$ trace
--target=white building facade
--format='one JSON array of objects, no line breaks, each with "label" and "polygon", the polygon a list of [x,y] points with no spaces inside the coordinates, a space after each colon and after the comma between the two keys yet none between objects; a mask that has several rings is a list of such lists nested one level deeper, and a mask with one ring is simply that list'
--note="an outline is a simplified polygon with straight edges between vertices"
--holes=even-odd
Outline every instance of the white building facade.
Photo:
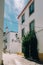
[{"label": "white building facade", "polygon": [[43,59],[43,7],[42,9],[43,5],[43,0],[38,1],[40,0],[30,0],[23,10],[18,17],[18,18],[19,23],[18,21],[19,25],[18,35],[20,40],[21,40],[23,35],[31,30],[35,30],[37,36],[38,42],[39,56],[42,61]]},{"label": "white building facade", "polygon": [[[7,51],[11,53],[19,53],[17,52],[21,53],[21,44],[18,38],[17,39],[17,34],[19,33],[16,32],[8,32],[6,35],[5,33],[4,40],[6,40],[4,44],[4,46],[6,50]],[[7,41],[7,42],[6,43],[6,41]]]},{"label": "white building facade", "polygon": [[3,30],[4,18],[4,0],[0,0],[0,62],[1,64],[2,57],[3,45]]}]

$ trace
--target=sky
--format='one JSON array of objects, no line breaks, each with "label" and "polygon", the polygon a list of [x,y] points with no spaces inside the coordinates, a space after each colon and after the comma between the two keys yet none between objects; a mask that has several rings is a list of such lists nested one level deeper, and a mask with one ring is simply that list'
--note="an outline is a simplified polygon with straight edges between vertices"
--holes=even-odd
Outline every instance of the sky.
[{"label": "sky", "polygon": [[6,30],[6,25],[8,27],[8,31],[11,31],[18,32],[18,22],[17,18],[20,13],[28,2],[30,0],[5,0],[5,4],[4,7],[5,5],[4,10],[4,33]]}]

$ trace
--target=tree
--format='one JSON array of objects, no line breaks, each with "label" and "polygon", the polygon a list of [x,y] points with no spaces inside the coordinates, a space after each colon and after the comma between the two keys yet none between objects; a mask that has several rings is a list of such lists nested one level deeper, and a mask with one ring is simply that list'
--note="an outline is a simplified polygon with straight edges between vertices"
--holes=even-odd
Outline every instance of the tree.
[{"label": "tree", "polygon": [[24,54],[25,58],[33,57],[31,58],[37,60],[38,60],[38,48],[37,50],[38,46],[37,48],[38,44],[38,43],[36,35],[34,31],[31,32],[30,32],[26,35],[24,35],[22,42],[22,50]]}]

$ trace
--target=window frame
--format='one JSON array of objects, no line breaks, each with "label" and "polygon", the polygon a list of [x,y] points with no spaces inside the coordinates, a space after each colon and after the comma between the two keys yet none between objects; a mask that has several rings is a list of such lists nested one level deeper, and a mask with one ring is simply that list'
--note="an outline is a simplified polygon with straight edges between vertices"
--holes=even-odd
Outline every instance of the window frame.
[{"label": "window frame", "polygon": [[[35,20],[32,20],[29,25],[30,33],[32,31],[35,31]],[[31,25],[33,24],[33,30],[32,29]]]},{"label": "window frame", "polygon": [[[31,15],[34,13],[35,8],[34,8],[34,0],[33,1],[29,7],[29,17]],[[32,8],[33,7],[33,8]],[[31,10],[32,9],[32,10]]]},{"label": "window frame", "polygon": [[25,28],[23,28],[22,31],[22,38],[24,36]]},{"label": "window frame", "polygon": [[25,19],[25,12],[22,16],[22,25],[24,23]]}]

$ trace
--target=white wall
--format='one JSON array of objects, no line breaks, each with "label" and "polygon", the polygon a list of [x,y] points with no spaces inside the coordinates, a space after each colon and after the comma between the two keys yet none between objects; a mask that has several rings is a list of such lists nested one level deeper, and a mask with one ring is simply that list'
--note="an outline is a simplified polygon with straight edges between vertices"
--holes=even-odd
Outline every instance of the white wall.
[{"label": "white wall", "polygon": [[35,29],[37,33],[36,32],[39,44],[39,53],[43,53],[43,0],[38,1],[40,0],[35,0]]},{"label": "white wall", "polygon": [[36,33],[38,41],[38,49],[39,53],[43,53],[43,30],[39,31]]},{"label": "white wall", "polygon": [[43,0],[38,1],[40,0],[35,0],[35,22],[36,20],[35,24],[36,28],[35,26],[36,31],[38,31],[42,29],[43,29],[43,7],[42,9],[43,5]]},{"label": "white wall", "polygon": [[[32,20],[35,20],[35,31],[38,32],[37,34],[38,40],[39,41],[39,51],[40,53],[43,52],[43,47],[42,46],[43,46],[43,32],[41,31],[41,32],[38,32],[38,31],[40,31],[41,29],[43,29],[43,0],[41,0],[39,1],[39,0],[34,0],[35,3],[35,10],[34,13],[31,16],[29,16],[29,5],[23,13],[25,13],[25,22],[23,24],[21,24],[22,21],[21,20],[22,15],[20,16],[20,18],[19,18],[19,22],[18,22],[19,23],[19,31],[18,32],[19,37],[21,37],[21,35],[22,34],[21,31],[22,31],[22,28],[25,28],[25,33],[27,33],[29,31],[29,24]],[[30,5],[30,4],[29,4]]]},{"label": "white wall", "polygon": [[[29,24],[35,17],[34,17],[34,13],[31,16],[29,16],[29,6],[25,9],[25,11],[22,13],[22,15],[20,16],[20,18],[19,18],[18,22],[19,21],[18,23],[19,23],[19,31],[18,32],[19,37],[22,37],[21,35],[23,34],[21,32],[23,28],[25,28],[25,33],[27,33],[29,31]],[[22,21],[21,18],[22,18],[23,13],[25,13],[25,22],[22,24]],[[33,0],[32,0],[33,1]],[[30,4],[29,5],[30,5]]]},{"label": "white wall", "polygon": [[7,46],[7,51],[9,51],[9,47],[10,39],[10,33],[8,31],[6,38],[7,36],[7,44],[6,42]]},{"label": "white wall", "polygon": [[[7,35],[7,42],[8,40],[7,45],[7,51],[11,51],[9,52],[13,53],[21,52],[21,42],[20,44],[16,37],[16,32],[9,32]],[[12,41],[13,38],[14,41]]]},{"label": "white wall", "polygon": [[3,44],[3,29],[4,17],[4,0],[0,0],[0,61],[1,63],[2,56]]}]

